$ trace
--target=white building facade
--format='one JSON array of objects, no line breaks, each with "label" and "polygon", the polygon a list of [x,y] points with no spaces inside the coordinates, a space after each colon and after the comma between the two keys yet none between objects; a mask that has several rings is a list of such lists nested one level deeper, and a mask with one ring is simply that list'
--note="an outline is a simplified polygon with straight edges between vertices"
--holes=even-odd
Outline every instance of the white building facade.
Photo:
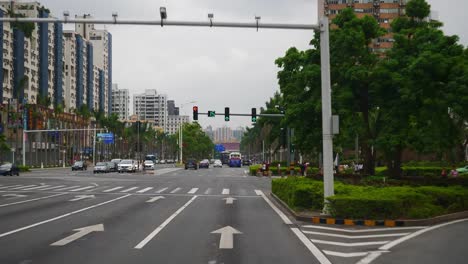
[{"label": "white building facade", "polygon": [[167,96],[163,94],[158,94],[155,89],[146,89],[144,94],[133,95],[133,113],[138,116],[139,120],[155,120],[155,125],[163,129],[167,128],[167,119],[168,115],[167,104]]},{"label": "white building facade", "polygon": [[118,89],[118,85],[117,84],[113,84],[112,93],[112,113],[114,113],[118,115],[120,120],[125,120],[129,119],[130,98],[128,89]]},{"label": "white building facade", "polygon": [[188,116],[172,115],[168,115],[167,120],[167,125],[165,131],[167,133],[171,135],[171,134],[175,134],[179,132],[178,131],[182,124],[191,122],[190,121],[190,117]]}]

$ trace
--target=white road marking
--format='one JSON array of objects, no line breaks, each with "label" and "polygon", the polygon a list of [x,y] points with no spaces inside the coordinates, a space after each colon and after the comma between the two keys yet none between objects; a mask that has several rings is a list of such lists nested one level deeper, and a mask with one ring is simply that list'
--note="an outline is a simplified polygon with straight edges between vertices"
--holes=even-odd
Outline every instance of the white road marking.
[{"label": "white road marking", "polygon": [[193,194],[197,192],[199,188],[193,188],[187,193],[189,194]]},{"label": "white road marking", "polygon": [[226,188],[222,190],[222,194],[225,195],[229,195],[230,193],[230,189],[226,189]]},{"label": "white road marking", "polygon": [[102,192],[110,192],[118,190],[123,188],[124,187],[121,186],[117,187],[105,190]]},{"label": "white road marking", "polygon": [[50,187],[52,185],[41,185],[43,186],[33,187],[24,189],[20,189],[23,191],[36,190],[46,187]]},{"label": "white road marking", "polygon": [[79,196],[74,196],[76,197],[68,201],[77,201],[90,198],[95,198],[95,195],[77,195]]},{"label": "white road marking", "polygon": [[58,186],[54,186],[45,188],[37,189],[38,190],[43,190],[41,191],[48,190],[57,189],[58,188],[65,187],[65,185],[62,185]]},{"label": "white road marking", "polygon": [[355,264],[368,264],[370,263],[377,258],[383,253],[386,251],[375,251],[370,253],[366,256],[366,257],[362,259],[358,262]]},{"label": "white road marking", "polygon": [[332,264],[328,259],[312,242],[297,228],[291,228],[291,230],[301,241],[309,250],[321,264]]},{"label": "white road marking", "polygon": [[152,203],[156,201],[161,199],[165,199],[165,197],[163,196],[155,196],[157,197],[153,197],[145,202],[150,203]]},{"label": "white road marking", "polygon": [[213,234],[221,234],[220,239],[219,245],[219,249],[233,249],[233,238],[234,234],[241,234],[243,233],[230,226],[227,226],[211,232]]},{"label": "white road marking", "polygon": [[204,193],[206,195],[210,194],[212,192],[212,188],[208,188]]},{"label": "white road marking", "polygon": [[172,194],[177,192],[182,189],[178,187],[177,188],[171,191],[170,193]]},{"label": "white road marking", "polygon": [[301,231],[306,234],[310,234],[326,236],[343,238],[352,239],[374,238],[386,237],[390,237],[403,236],[410,234],[408,233],[401,233],[385,234],[371,235],[353,236],[337,234],[327,233],[322,232],[306,231]]},{"label": "white road marking", "polygon": [[285,224],[290,225],[292,224],[291,220],[279,209],[266,197],[262,191],[257,192],[261,194],[257,194],[261,196],[273,210],[278,214]]},{"label": "white road marking", "polygon": [[363,233],[370,232],[391,231],[403,230],[422,229],[427,227],[418,226],[412,227],[394,227],[382,228],[362,229],[350,229],[326,227],[322,226],[308,225],[304,225],[300,227],[303,228],[307,228],[318,229],[336,231],[351,233]]},{"label": "white road marking", "polygon": [[222,200],[226,200],[226,204],[233,204],[235,199],[236,200],[238,199],[231,197],[227,197],[229,198],[225,198]]},{"label": "white road marking", "polygon": [[140,188],[138,187],[133,187],[126,189],[119,192],[127,192]]},{"label": "white road marking", "polygon": [[161,193],[168,189],[167,186],[166,188],[159,189],[159,190],[155,192],[157,193]]},{"label": "white road marking", "polygon": [[[20,228],[4,233],[0,234],[0,238],[3,237],[25,230],[44,224],[58,220],[75,214],[95,208],[99,207],[103,205],[111,203],[119,200],[131,196],[131,194],[126,194],[128,195],[121,196],[111,200],[97,204],[68,213],[52,218],[39,222],[26,226]],[[64,194],[59,194],[62,195]]]},{"label": "white road marking", "polygon": [[324,253],[331,256],[343,257],[347,258],[354,257],[358,257],[365,256],[369,253],[367,252],[353,252],[349,253],[337,252],[333,251],[323,250]]},{"label": "white road marking", "polygon": [[20,198],[27,197],[27,195],[15,194],[5,194],[1,196],[5,197],[9,197]]},{"label": "white road marking", "polygon": [[[8,185],[10,186],[6,186],[0,187],[0,189],[6,189],[14,187],[25,187],[22,185]],[[34,185],[29,185],[32,186],[36,186]]]},{"label": "white road marking", "polygon": [[367,246],[372,245],[383,245],[389,242],[390,241],[381,241],[367,242],[349,243],[337,242],[333,241],[319,240],[315,239],[311,239],[311,242],[320,244],[333,245],[347,247]]},{"label": "white road marking", "polygon": [[263,192],[260,190],[255,190],[256,195],[261,196],[263,195]]},{"label": "white road marking", "polygon": [[72,231],[78,231],[78,232],[65,238],[51,244],[51,246],[63,246],[81,238],[82,237],[87,235],[93,232],[103,232],[104,230],[104,226],[103,224],[99,224],[97,225],[89,226],[81,228],[75,229]]},{"label": "white road marking", "polygon": [[70,186],[72,187],[67,187],[55,190],[56,191],[61,191],[71,189],[77,188],[82,186]]},{"label": "white road marking", "polygon": [[40,200],[54,197],[64,195],[68,193],[59,193],[61,194],[57,194],[49,196],[37,198],[32,199],[28,200],[20,201],[12,203],[6,204],[1,204],[0,207],[6,207],[6,206],[18,204],[30,202]]},{"label": "white road marking", "polygon": [[154,188],[152,187],[148,187],[139,191],[136,192],[138,193],[144,193]]},{"label": "white road marking", "polygon": [[193,196],[189,201],[180,208],[152,232],[144,239],[138,244],[133,248],[137,249],[141,249],[142,248],[152,239],[179,214],[189,205],[199,196]]},{"label": "white road marking", "polygon": [[[20,186],[16,185],[12,185],[14,186],[8,186],[11,187],[16,186],[18,187],[11,188],[8,190],[17,190],[25,188],[28,188],[36,186],[38,185],[29,185],[23,186],[25,185],[18,185]],[[8,187],[4,187],[4,188],[8,188]]]},{"label": "white road marking", "polygon": [[68,190],[71,191],[81,191],[93,188],[95,188],[95,186],[86,186],[88,187],[84,187],[76,189]]}]

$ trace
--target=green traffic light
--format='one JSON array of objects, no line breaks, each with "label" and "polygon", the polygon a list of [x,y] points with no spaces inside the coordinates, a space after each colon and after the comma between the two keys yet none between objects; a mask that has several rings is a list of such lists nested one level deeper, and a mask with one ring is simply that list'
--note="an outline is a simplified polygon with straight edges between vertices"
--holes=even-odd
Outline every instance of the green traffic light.
[{"label": "green traffic light", "polygon": [[252,122],[256,122],[257,120],[257,118],[256,117],[252,117]]},{"label": "green traffic light", "polygon": [[229,117],[225,117],[225,121],[230,121],[230,118]]}]

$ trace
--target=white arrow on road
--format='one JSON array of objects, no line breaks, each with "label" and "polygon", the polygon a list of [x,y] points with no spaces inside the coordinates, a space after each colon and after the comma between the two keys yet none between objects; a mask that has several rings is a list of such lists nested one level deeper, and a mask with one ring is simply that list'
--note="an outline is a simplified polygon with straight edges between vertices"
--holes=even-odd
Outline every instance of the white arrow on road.
[{"label": "white arrow on road", "polygon": [[233,204],[234,200],[238,200],[237,199],[232,197],[227,197],[229,198],[225,198],[222,200],[226,200],[226,204]]},{"label": "white arrow on road", "polygon": [[234,234],[241,234],[243,233],[235,229],[230,226],[226,226],[226,227],[221,228],[210,233],[215,234],[221,234],[219,246],[220,249],[232,249],[233,247],[233,238]]},{"label": "white arrow on road", "polygon": [[163,196],[155,196],[157,197],[153,197],[147,201],[145,202],[150,203],[151,203],[156,201],[160,199],[165,199],[165,197]]},{"label": "white arrow on road", "polygon": [[76,195],[78,196],[74,196],[76,197],[68,201],[77,201],[90,198],[95,198],[95,195]]},{"label": "white arrow on road", "polygon": [[104,225],[102,224],[96,224],[98,225],[94,225],[76,229],[72,230],[74,231],[78,231],[78,232],[65,238],[51,244],[51,246],[63,246],[68,244],[84,236],[93,232],[100,232],[104,231]]},{"label": "white arrow on road", "polygon": [[6,194],[1,196],[6,197],[13,197],[18,198],[25,197],[28,195],[14,194]]}]

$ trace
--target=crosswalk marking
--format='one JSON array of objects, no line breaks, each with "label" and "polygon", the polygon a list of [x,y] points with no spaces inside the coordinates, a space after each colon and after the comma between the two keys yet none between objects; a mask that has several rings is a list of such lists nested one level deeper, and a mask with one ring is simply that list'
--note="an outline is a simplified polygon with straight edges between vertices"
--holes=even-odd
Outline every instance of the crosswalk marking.
[{"label": "crosswalk marking", "polygon": [[171,194],[174,193],[178,192],[178,191],[182,189],[178,187],[170,192]]},{"label": "crosswalk marking", "polygon": [[95,186],[88,186],[86,187],[79,188],[77,189],[73,189],[69,191],[81,191],[93,188],[97,187]]},{"label": "crosswalk marking", "polygon": [[144,193],[154,188],[152,187],[148,187],[139,191],[136,192],[138,193]]},{"label": "crosswalk marking", "polygon": [[255,190],[256,195],[261,196],[263,193],[261,190]]},{"label": "crosswalk marking", "polygon": [[22,189],[23,191],[30,190],[40,189],[45,187],[49,187],[51,185],[40,185],[42,186],[28,188],[24,189]]},{"label": "crosswalk marking", "polygon": [[82,186],[72,186],[70,187],[61,188],[56,190],[54,191],[60,191],[72,189],[77,188]]},{"label": "crosswalk marking", "polygon": [[230,193],[230,189],[225,189],[227,188],[223,189],[222,194],[225,195],[229,195]]},{"label": "crosswalk marking", "polygon": [[19,185],[21,186],[15,185],[19,187],[10,188],[9,190],[16,190],[26,188],[28,188],[33,187],[38,185],[25,185],[27,186]]},{"label": "crosswalk marking", "polygon": [[347,258],[356,257],[360,257],[368,255],[368,252],[355,252],[347,253],[337,252],[333,251],[323,250],[324,253],[331,256],[343,257]]},{"label": "crosswalk marking", "polygon": [[325,233],[321,232],[307,231],[302,231],[303,233],[310,234],[326,236],[343,238],[354,239],[372,238],[387,237],[392,237],[408,235],[410,233],[399,233],[387,234],[369,235],[357,236],[353,236],[337,234]]},{"label": "crosswalk marking", "polygon": [[375,245],[383,245],[388,243],[390,241],[380,241],[366,242],[348,243],[339,242],[322,240],[312,239],[311,238],[311,242],[318,244],[322,244],[339,246],[348,247],[366,246]]},{"label": "crosswalk marking", "polygon": [[120,186],[118,187],[113,188],[106,190],[102,191],[104,192],[109,192],[121,189],[124,187]]},{"label": "crosswalk marking", "polygon": [[[10,186],[6,186],[0,187],[0,189],[6,189],[16,187],[20,187],[21,188],[25,186],[22,185],[8,185]],[[36,185],[32,185],[30,186],[34,186]]]},{"label": "crosswalk marking", "polygon": [[187,193],[189,194],[193,194],[197,192],[199,188],[193,188]]},{"label": "crosswalk marking", "polygon": [[160,189],[157,191],[155,192],[157,193],[161,193],[168,189],[168,187],[167,187]]},{"label": "crosswalk marking", "polygon": [[133,187],[126,189],[119,192],[128,192],[139,188],[137,187]]},{"label": "crosswalk marking", "polygon": [[65,187],[65,185],[62,185],[58,186],[54,186],[45,188],[37,189],[40,190],[50,190],[59,188],[64,187]]},{"label": "crosswalk marking", "polygon": [[206,195],[210,194],[212,192],[212,188],[208,188],[204,193]]}]

